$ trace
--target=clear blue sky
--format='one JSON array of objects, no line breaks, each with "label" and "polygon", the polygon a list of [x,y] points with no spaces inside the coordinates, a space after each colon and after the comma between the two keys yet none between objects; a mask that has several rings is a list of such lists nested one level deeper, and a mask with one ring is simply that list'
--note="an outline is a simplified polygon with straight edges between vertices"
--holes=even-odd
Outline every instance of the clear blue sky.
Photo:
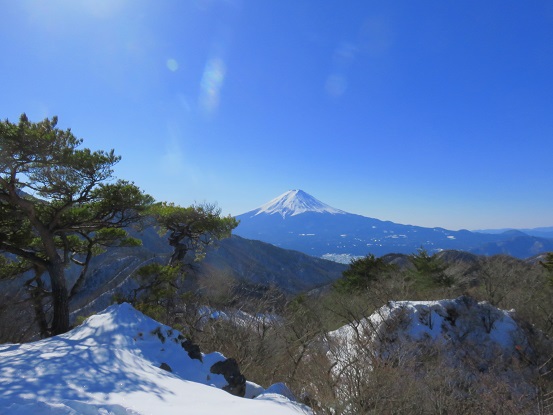
[{"label": "clear blue sky", "polygon": [[0,118],[15,121],[23,111],[33,120],[59,115],[61,127],[70,127],[92,149],[113,149],[124,158],[115,169],[118,177],[131,180],[157,199],[187,205],[197,202],[217,202],[224,213],[239,214],[255,208],[289,189],[301,188],[331,206],[354,213],[400,223],[460,229],[553,226],[553,2],[509,0],[406,0],[402,1],[332,0],[48,0],[0,0],[3,21],[0,27]]}]

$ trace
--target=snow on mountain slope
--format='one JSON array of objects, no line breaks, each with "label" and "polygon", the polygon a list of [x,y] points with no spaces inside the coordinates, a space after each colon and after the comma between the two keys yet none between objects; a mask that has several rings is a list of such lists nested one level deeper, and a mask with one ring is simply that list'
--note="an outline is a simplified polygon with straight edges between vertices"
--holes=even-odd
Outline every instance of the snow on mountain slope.
[{"label": "snow on mountain slope", "polygon": [[513,311],[500,310],[486,302],[478,302],[469,295],[456,298],[436,301],[391,301],[366,318],[352,319],[349,324],[329,334],[327,338],[327,355],[332,366],[331,372],[337,411],[343,414],[380,413],[466,413],[536,414],[544,393],[548,393],[550,388],[541,386],[550,370],[551,342],[544,334],[517,318]]},{"label": "snow on mountain slope", "polygon": [[[215,363],[226,359],[219,353],[204,354],[201,361],[190,358],[181,346],[182,337],[180,333],[145,316],[126,304],[109,307],[103,312],[88,319],[80,326],[65,334],[33,343],[0,345],[0,413],[8,415],[37,414],[41,415],[112,414],[158,414],[169,415],[186,413],[201,414],[311,414],[310,409],[285,397],[286,387],[277,385],[266,390],[248,381],[246,395],[255,399],[238,398],[220,389],[227,383],[222,375],[210,373],[210,368]],[[162,362],[169,366],[172,372],[161,369]]]},{"label": "snow on mountain slope", "polygon": [[469,297],[459,297],[461,298],[436,301],[392,301],[375,312],[367,319],[360,321],[358,326],[346,325],[335,331],[330,333],[330,337],[350,343],[357,338],[360,331],[372,343],[376,350],[384,347],[388,347],[390,343],[425,340],[449,346],[454,346],[463,343],[469,343],[482,348],[484,355],[491,351],[509,354],[514,354],[516,346],[527,346],[524,334],[512,316],[512,312],[498,309],[484,302],[478,303]]},{"label": "snow on mountain slope", "polygon": [[312,196],[301,190],[290,190],[270,201],[252,212],[254,215],[265,214],[273,215],[274,214],[279,214],[284,218],[287,216],[293,216],[308,212],[339,214],[345,214],[346,212],[334,208],[318,200]]},{"label": "snow on mountain slope", "polygon": [[372,364],[413,360],[424,361],[426,357],[439,355],[444,357],[444,364],[468,376],[473,376],[476,367],[478,374],[496,370],[497,376],[513,386],[513,390],[523,391],[527,394],[533,393],[523,371],[517,371],[523,362],[531,361],[533,352],[526,333],[513,318],[513,312],[498,309],[485,302],[478,302],[470,297],[462,296],[455,299],[435,301],[404,301],[390,302],[376,311],[369,317],[344,326],[333,332],[329,333],[328,356],[334,364],[333,371],[336,376],[343,379],[351,375],[350,371],[354,369],[357,376],[361,372],[370,377]]}]

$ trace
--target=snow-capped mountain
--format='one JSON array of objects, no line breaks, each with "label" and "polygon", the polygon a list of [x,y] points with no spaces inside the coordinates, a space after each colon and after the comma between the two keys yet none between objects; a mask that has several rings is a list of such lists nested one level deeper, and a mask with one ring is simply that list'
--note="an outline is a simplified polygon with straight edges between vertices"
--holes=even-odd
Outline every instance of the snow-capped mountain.
[{"label": "snow-capped mountain", "polygon": [[245,238],[260,240],[284,248],[297,250],[313,256],[331,258],[347,258],[366,255],[370,253],[378,256],[390,253],[413,253],[422,246],[431,253],[449,249],[468,251],[486,255],[497,254],[507,254],[521,258],[526,258],[547,251],[553,250],[553,240],[525,234],[508,232],[500,234],[477,233],[466,230],[454,231],[441,228],[428,228],[411,225],[405,225],[349,213],[330,206],[301,190],[292,190],[285,193],[256,209],[237,216],[240,222],[234,233]]},{"label": "snow-capped mountain", "polygon": [[277,214],[282,216],[282,218],[286,218],[286,216],[294,216],[308,212],[339,214],[346,214],[346,212],[332,207],[318,200],[312,196],[301,190],[290,190],[272,200],[251,212],[245,213],[254,215],[267,214],[272,215]]},{"label": "snow-capped mountain", "polygon": [[265,389],[251,382],[246,382],[245,399],[221,390],[227,386],[227,378],[213,367],[226,360],[224,356],[217,352],[191,357],[182,344],[184,339],[180,333],[145,316],[126,303],[109,307],[103,312],[88,319],[80,326],[65,334],[32,343],[0,345],[0,413],[7,415],[129,414],[134,415],[159,414],[168,415],[188,413],[195,414],[296,414],[312,414],[310,409],[284,396],[290,393],[282,383]]}]

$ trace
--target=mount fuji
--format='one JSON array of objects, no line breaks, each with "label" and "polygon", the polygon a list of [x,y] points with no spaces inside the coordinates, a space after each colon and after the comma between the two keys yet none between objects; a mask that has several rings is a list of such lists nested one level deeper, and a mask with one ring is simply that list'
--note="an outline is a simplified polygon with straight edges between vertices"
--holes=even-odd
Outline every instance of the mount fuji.
[{"label": "mount fuji", "polygon": [[442,228],[429,228],[411,225],[405,225],[349,213],[330,206],[301,190],[289,190],[258,208],[235,217],[241,221],[234,233],[245,238],[259,240],[284,248],[297,250],[314,256],[348,261],[351,257],[364,256],[370,253],[378,256],[393,253],[411,254],[422,246],[431,253],[450,249],[466,251],[484,255],[507,254],[521,258],[526,258],[547,251],[553,250],[553,239],[531,236],[521,232],[507,232],[496,234],[473,232],[466,230],[453,231]]},{"label": "mount fuji", "polygon": [[271,215],[276,214],[281,215],[283,219],[287,216],[295,216],[300,214],[309,212],[337,214],[347,214],[346,212],[332,207],[318,200],[312,196],[301,190],[290,190],[263,205],[254,211],[254,215],[266,214]]}]

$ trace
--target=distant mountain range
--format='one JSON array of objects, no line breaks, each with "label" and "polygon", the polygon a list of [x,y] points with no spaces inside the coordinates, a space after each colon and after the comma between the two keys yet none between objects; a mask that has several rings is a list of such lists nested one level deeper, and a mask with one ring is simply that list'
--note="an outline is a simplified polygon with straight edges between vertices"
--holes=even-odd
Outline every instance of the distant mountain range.
[{"label": "distant mountain range", "polygon": [[352,256],[364,256],[370,253],[379,256],[391,253],[413,253],[422,246],[430,252],[446,250],[460,250],[485,255],[506,254],[520,258],[527,258],[553,249],[553,228],[539,228],[534,235],[522,231],[512,230],[496,233],[489,231],[473,232],[466,230],[454,231],[441,228],[431,228],[409,225],[405,225],[349,213],[329,206],[301,190],[290,190],[256,209],[237,216],[240,222],[234,233],[245,238],[260,240],[284,248],[297,250],[316,257],[347,259]]},{"label": "distant mountain range", "polygon": [[511,228],[495,229],[491,229],[475,230],[474,232],[498,234],[509,232],[520,232],[527,235],[545,238],[553,239],[553,227],[539,227],[537,228],[530,228],[532,229],[526,228],[521,229]]},{"label": "distant mountain range", "polygon": [[342,264],[313,257],[297,251],[279,248],[273,245],[258,241],[245,239],[235,235],[231,237],[221,241],[215,249],[211,249],[198,267],[199,277],[210,278],[214,275],[225,275],[237,281],[256,285],[277,287],[285,293],[293,295],[326,285],[341,277],[342,273],[347,267]]}]

